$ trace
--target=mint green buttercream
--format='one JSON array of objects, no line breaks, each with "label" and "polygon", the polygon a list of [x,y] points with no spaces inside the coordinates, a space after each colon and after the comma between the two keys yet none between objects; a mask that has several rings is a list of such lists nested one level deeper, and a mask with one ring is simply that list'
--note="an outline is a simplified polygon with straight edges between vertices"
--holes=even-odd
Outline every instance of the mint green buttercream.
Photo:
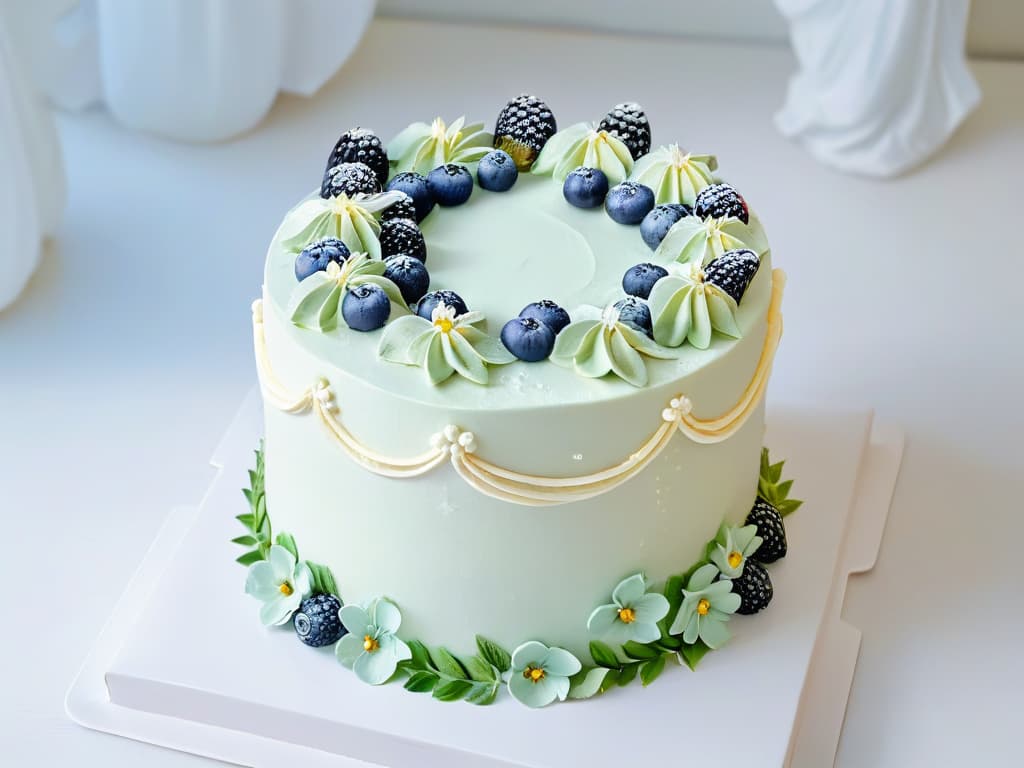
[{"label": "mint green buttercream", "polygon": [[678,347],[688,340],[697,349],[707,349],[710,344],[713,330],[733,338],[739,338],[742,333],[736,318],[738,308],[734,299],[716,285],[704,282],[704,272],[698,264],[694,264],[689,274],[671,274],[657,281],[648,299],[652,317],[654,339],[660,344],[672,348]]},{"label": "mint green buttercream", "polygon": [[683,263],[694,263],[705,265],[727,251],[735,249],[748,248],[761,256],[760,243],[751,228],[738,219],[732,217],[701,219],[695,216],[686,216],[673,225],[655,252],[655,257],[663,262],[673,260]]},{"label": "mint green buttercream", "polygon": [[670,203],[682,203],[692,206],[699,192],[712,183],[713,173],[717,168],[717,158],[712,155],[694,155],[685,152],[676,144],[659,147],[638,160],[632,172],[631,179],[650,187],[654,192],[657,204]]},{"label": "mint green buttercream", "polygon": [[411,171],[425,175],[435,168],[450,163],[468,164],[478,161],[493,149],[493,135],[484,130],[484,124],[480,122],[467,125],[463,115],[448,125],[438,116],[429,124],[422,122],[413,123],[397,135],[388,145],[387,149],[393,169],[398,172]]},{"label": "mint green buttercream", "polygon": [[457,374],[477,384],[486,385],[489,379],[488,366],[511,363],[517,359],[499,341],[475,327],[485,320],[481,312],[468,312],[456,318],[454,308],[441,304],[436,307],[430,320],[414,315],[404,316],[387,325],[378,350],[379,357],[385,361],[423,367],[431,384],[436,385]]},{"label": "mint green buttercream", "polygon": [[392,304],[392,315],[409,311],[397,285],[383,275],[386,268],[384,262],[365,253],[354,253],[341,266],[331,261],[325,271],[318,271],[307,277],[294,288],[290,302],[290,315],[292,323],[298,327],[325,332],[337,328],[341,302],[347,290],[360,284],[374,284],[384,290]]},{"label": "mint green buttercream", "polygon": [[403,195],[398,191],[374,195],[358,194],[351,198],[344,194],[328,199],[313,197],[304,201],[289,213],[282,225],[280,236],[284,247],[293,252],[298,252],[310,244],[325,237],[334,237],[343,241],[351,252],[362,251],[378,259],[382,256],[379,241],[380,226],[373,214],[381,211],[402,199]]},{"label": "mint green buttercream", "polygon": [[593,123],[578,123],[558,132],[545,144],[530,172],[539,175],[550,175],[562,182],[569,173],[578,167],[596,168],[602,170],[608,178],[609,184],[614,185],[625,180],[633,168],[633,159],[627,147],[616,137],[603,130],[597,130]]}]

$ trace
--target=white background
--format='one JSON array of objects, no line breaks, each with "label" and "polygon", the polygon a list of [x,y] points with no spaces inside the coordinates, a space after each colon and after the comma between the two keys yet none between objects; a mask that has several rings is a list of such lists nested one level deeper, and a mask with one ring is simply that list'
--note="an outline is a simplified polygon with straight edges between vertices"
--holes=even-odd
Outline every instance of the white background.
[{"label": "white background", "polygon": [[0,752],[9,766],[199,766],[199,760],[82,730],[62,715],[63,692],[171,504],[197,501],[211,476],[205,462],[253,377],[248,305],[259,289],[265,247],[286,208],[316,185],[336,135],[358,121],[389,136],[412,120],[462,113],[490,119],[506,98],[526,88],[547,97],[563,124],[596,117],[616,101],[635,98],[646,105],[658,140],[718,153],[722,171],[756,206],[773,242],[773,261],[787,270],[786,329],[769,395],[773,400],[876,407],[885,418],[904,424],[910,439],[878,568],[851,588],[846,614],[866,635],[838,762],[840,766],[984,765],[1016,762],[1024,670],[1020,556],[1024,349],[1021,309],[1020,171],[1024,163],[1024,63],[983,63],[973,66],[986,96],[981,107],[933,164],[888,184],[846,177],[822,168],[777,135],[770,124],[793,63],[784,49],[378,21],[349,65],[313,100],[283,97],[260,129],[231,143],[209,146],[174,144],[126,132],[101,111],[59,118],[71,188],[63,227],[22,301],[0,315],[0,514],[6,535],[0,565],[4,607],[0,621]]}]

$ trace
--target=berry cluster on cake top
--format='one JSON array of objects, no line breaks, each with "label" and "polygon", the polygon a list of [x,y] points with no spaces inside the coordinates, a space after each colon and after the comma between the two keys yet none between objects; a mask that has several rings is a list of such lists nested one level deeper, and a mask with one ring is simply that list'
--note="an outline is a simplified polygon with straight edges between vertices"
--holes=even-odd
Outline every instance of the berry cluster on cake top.
[{"label": "berry cluster on cake top", "polygon": [[[715,334],[738,339],[737,309],[761,262],[746,201],[734,188],[715,177],[716,157],[686,153],[674,144],[652,149],[651,125],[643,109],[634,102],[615,105],[600,121],[578,123],[560,130],[551,107],[535,96],[523,94],[509,101],[497,116],[493,133],[460,117],[449,124],[441,119],[411,124],[386,145],[373,131],[357,127],[342,134],[330,153],[318,196],[293,210],[284,245],[295,253],[295,286],[289,308],[294,325],[326,333],[340,327],[366,333],[383,330],[377,355],[384,361],[420,367],[435,386],[455,375],[486,385],[490,367],[516,362],[537,363],[548,360],[592,379],[612,375],[639,387],[648,383],[646,360],[679,358],[685,344],[705,350]],[[522,172],[548,177],[560,185],[566,206],[603,209],[615,223],[638,228],[638,237],[653,253],[650,259],[630,267],[621,278],[622,297],[604,307],[565,307],[554,297],[539,298],[503,324],[496,337],[487,332],[487,319],[459,294],[457,285],[434,285],[427,264],[429,244],[419,225],[438,208],[454,208],[468,201],[478,186],[482,194],[510,193]]]}]

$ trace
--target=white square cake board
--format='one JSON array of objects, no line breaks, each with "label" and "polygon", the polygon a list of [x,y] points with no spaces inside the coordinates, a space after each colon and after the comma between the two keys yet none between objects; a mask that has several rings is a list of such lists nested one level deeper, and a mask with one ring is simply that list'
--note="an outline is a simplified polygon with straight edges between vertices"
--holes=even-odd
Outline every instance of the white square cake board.
[{"label": "white square cake board", "polygon": [[338,666],[330,649],[306,649],[287,628],[267,630],[258,623],[256,603],[242,592],[245,574],[230,539],[240,533],[234,517],[245,509],[241,492],[263,427],[259,395],[249,394],[211,461],[220,470],[200,506],[173,509],[67,694],[68,715],[84,726],[241,765],[351,768],[377,764],[394,768],[603,767],[623,764],[695,764],[711,753],[727,754],[731,765],[817,767],[833,764],[860,644],[860,632],[840,618],[848,575],[873,568],[899,468],[904,439],[898,429],[874,423],[871,413],[769,409],[767,441],[775,457],[787,459],[786,471],[804,505],[788,522],[789,556],[770,568],[776,594],[770,608],[757,616],[732,619],[733,641],[706,657],[697,672],[673,666],[647,689],[636,683],[591,700],[530,711],[504,695],[492,707],[440,703],[423,694],[410,694],[396,683],[372,689]]}]

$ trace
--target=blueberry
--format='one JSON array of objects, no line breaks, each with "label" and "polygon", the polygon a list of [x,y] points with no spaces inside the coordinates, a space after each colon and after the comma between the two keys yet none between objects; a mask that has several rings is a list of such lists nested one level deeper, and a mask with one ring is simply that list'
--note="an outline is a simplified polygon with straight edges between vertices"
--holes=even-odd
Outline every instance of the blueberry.
[{"label": "blueberry", "polygon": [[416,309],[417,315],[428,320],[432,320],[432,313],[435,307],[440,303],[444,304],[455,309],[456,316],[464,314],[469,310],[464,300],[459,295],[452,291],[446,290],[438,290],[426,294],[418,303]]},{"label": "blueberry", "polygon": [[582,208],[592,208],[601,206],[609,191],[609,183],[606,175],[600,169],[583,167],[579,167],[568,174],[563,184],[563,195],[570,204]]},{"label": "blueberry", "polygon": [[427,182],[428,188],[438,204],[444,207],[456,206],[465,203],[469,198],[473,189],[473,178],[466,166],[450,163],[434,169],[427,175]]},{"label": "blueberry", "polygon": [[417,223],[421,221],[434,209],[435,200],[429,189],[426,178],[422,175],[414,172],[402,172],[393,177],[387,184],[386,189],[390,191],[401,191],[413,199]]},{"label": "blueberry", "polygon": [[642,301],[636,297],[630,296],[615,303],[614,307],[620,311],[619,321],[649,336],[653,333],[651,313],[649,307]]},{"label": "blueberry", "polygon": [[483,157],[479,162],[477,170],[477,180],[481,188],[489,191],[502,192],[509,190],[516,183],[518,176],[518,170],[511,156],[503,150],[494,150]]},{"label": "blueberry", "polygon": [[403,254],[412,256],[424,262],[426,261],[427,251],[424,237],[414,221],[407,219],[394,219],[382,223],[379,235],[379,240],[382,258]]},{"label": "blueberry", "polygon": [[544,323],[557,335],[566,326],[570,323],[570,317],[567,311],[551,300],[545,299],[528,305],[519,314],[519,318],[532,318]]},{"label": "blueberry", "polygon": [[650,296],[651,291],[658,280],[668,275],[668,270],[658,265],[650,263],[642,263],[634,266],[627,270],[623,277],[622,284],[623,289],[628,295],[646,299]]},{"label": "blueberry", "polygon": [[526,362],[538,362],[549,357],[554,347],[556,334],[551,328],[544,323],[532,317],[517,317],[509,321],[503,326],[500,336],[502,342],[509,351],[518,358]]},{"label": "blueberry", "polygon": [[406,302],[411,305],[423,297],[428,291],[430,279],[429,274],[422,261],[410,255],[400,254],[387,259],[384,276],[396,284]]},{"label": "blueberry", "polygon": [[374,284],[366,283],[351,288],[346,294],[342,302],[342,315],[349,328],[359,331],[372,331],[383,327],[389,318],[391,309],[389,298],[382,288]]},{"label": "blueberry", "polygon": [[672,226],[681,219],[692,214],[692,210],[688,205],[677,203],[669,203],[656,206],[645,216],[640,225],[640,232],[643,239],[651,250],[656,250]]},{"label": "blueberry", "polygon": [[347,632],[340,620],[339,613],[342,603],[335,595],[318,594],[303,600],[293,618],[293,624],[296,634],[302,642],[312,647],[321,647],[335,643]]},{"label": "blueberry", "polygon": [[625,181],[610,189],[605,200],[605,209],[609,216],[618,223],[632,225],[639,224],[654,207],[655,199],[653,191],[647,186],[631,181]]},{"label": "blueberry", "polygon": [[325,238],[306,246],[296,258],[294,269],[296,279],[300,282],[314,273],[326,270],[328,263],[332,261],[340,265],[344,263],[350,254],[348,247],[341,240],[334,238]]}]

